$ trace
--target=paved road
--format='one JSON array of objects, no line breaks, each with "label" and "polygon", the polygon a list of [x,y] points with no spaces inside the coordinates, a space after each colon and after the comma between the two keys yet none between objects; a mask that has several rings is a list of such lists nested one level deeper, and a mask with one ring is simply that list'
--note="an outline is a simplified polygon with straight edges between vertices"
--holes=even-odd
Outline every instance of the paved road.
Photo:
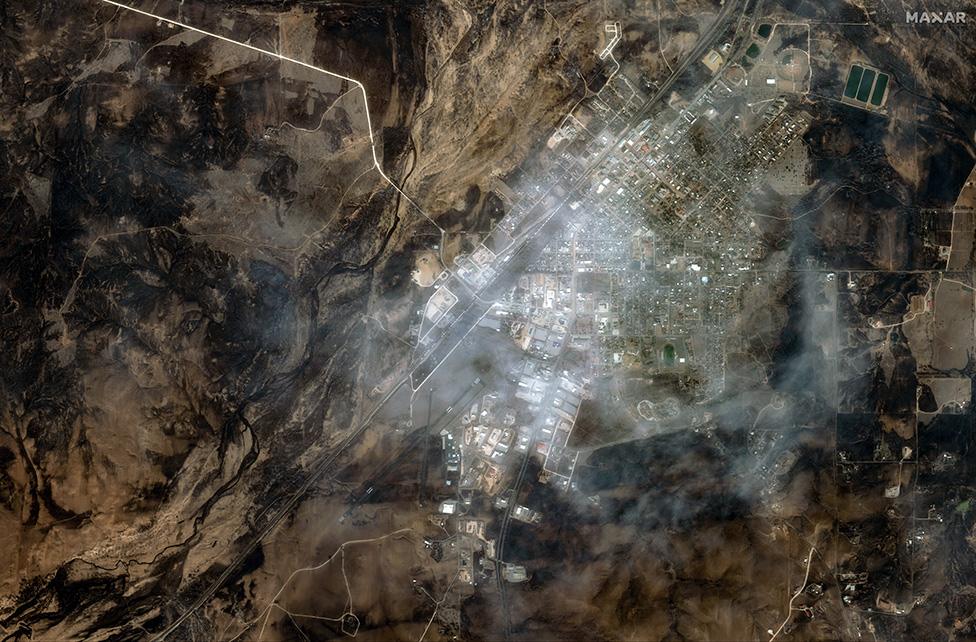
[{"label": "paved road", "polygon": [[[444,333],[444,338],[434,351],[414,369],[413,381],[418,382],[430,375],[477,322],[492,300],[505,291],[521,273],[518,268],[528,264],[532,260],[512,261],[518,256],[531,258],[551,240],[553,234],[559,230],[560,222],[555,216],[559,210],[585,190],[593,176],[601,167],[606,159],[614,150],[668,93],[680,76],[713,46],[713,39],[723,32],[740,0],[726,0],[715,20],[699,39],[695,46],[652,96],[646,101],[616,139],[606,146],[575,182],[568,186],[566,197],[548,213],[534,229],[516,241],[496,259],[496,264],[502,264],[502,272],[494,281],[477,294],[478,302],[455,320]],[[551,192],[557,185],[553,185],[545,193]],[[471,308],[481,308],[479,313]],[[507,257],[509,262],[500,262]]]},{"label": "paved road", "polygon": [[[496,559],[504,564],[504,555],[508,532],[511,523],[513,510],[517,503],[518,495],[526,473],[531,456],[535,448],[540,424],[553,409],[553,402],[559,387],[560,375],[565,354],[565,350],[555,361],[552,368],[553,378],[540,405],[542,413],[538,420],[534,425],[528,448],[524,454],[518,474],[511,488],[511,496],[502,519],[500,530],[496,542]],[[505,640],[511,639],[511,632],[510,603],[507,598],[506,584],[501,575],[501,569],[496,567],[496,581],[502,607],[505,630]]]},{"label": "paved road", "polygon": [[[688,68],[702,57],[707,50],[713,46],[712,40],[723,32],[735,9],[739,4],[739,0],[727,0],[711,26],[698,40],[696,45],[651,98],[644,103],[635,116],[612,143],[605,148],[576,182],[571,196],[587,186],[592,176],[613,151],[632,132],[633,127],[641,123],[661,99],[665,97],[673,85]],[[496,558],[503,562],[506,539],[512,518],[512,514],[534,445],[536,431],[534,431],[530,446],[524,457],[517,477],[513,486],[513,495],[505,512],[496,544]],[[498,568],[496,572],[496,578],[504,621],[505,640],[511,639],[511,625],[509,604],[505,583]],[[552,399],[548,397],[544,403],[552,404]],[[554,372],[558,373],[559,367],[554,367]]]},{"label": "paved road", "polygon": [[[551,214],[547,221],[540,225],[533,234],[522,240],[518,247],[507,255],[509,260],[501,265],[499,273],[494,280],[479,292],[480,298],[475,300],[443,331],[441,339],[428,355],[411,371],[411,381],[414,389],[418,389],[461,343],[490,309],[493,303],[509,291],[531,263],[541,252],[561,226],[560,221]],[[559,210],[558,206],[553,213]]]},{"label": "paved road", "polygon": [[[431,433],[437,434],[457,419],[468,407],[475,398],[485,390],[486,384],[478,378],[459,394],[432,423],[417,427],[404,436],[402,446],[396,454],[389,459],[372,474],[368,480],[362,483],[357,491],[351,495],[348,508],[343,515],[343,520],[358,506],[365,502],[374,495],[377,489],[405,458],[413,451],[415,447],[424,443],[426,437]],[[433,394],[431,389],[431,400]]]},{"label": "paved road", "polygon": [[302,482],[290,495],[274,499],[282,503],[277,511],[272,510],[273,502],[255,519],[255,526],[264,522],[259,531],[223,571],[191,604],[188,608],[153,639],[158,641],[164,639],[183,624],[192,615],[209,601],[216,592],[237,570],[239,566],[274,529],[283,518],[288,515],[304,497],[310,487],[324,475],[341,455],[359,439],[380,411],[408,380],[406,377],[394,386],[373,410],[364,418],[356,429],[334,450],[320,459],[309,471]]},{"label": "paved road", "polygon": [[[208,602],[220,587],[235,573],[242,562],[274,529],[278,524],[303,499],[309,488],[329,470],[340,456],[359,440],[376,415],[403,385],[412,379],[408,376],[394,387],[343,442],[340,446],[314,464],[296,490],[283,498],[275,498],[281,502],[278,511],[272,511],[270,507],[260,514],[257,521],[262,524],[258,532],[212,583],[172,622],[153,639],[163,640]],[[573,192],[548,214],[548,219],[520,246],[511,250],[510,256],[522,254],[525,248],[540,249],[550,237],[540,234],[544,230],[552,230],[551,223],[556,213],[580,188],[584,187],[606,158],[630,131],[632,127],[640,122],[670,89],[683,72],[703,55],[740,0],[726,0],[715,21],[701,37],[695,47],[649,100],[642,106],[637,115],[611,145],[607,146],[573,186]],[[421,372],[429,368],[429,372],[424,373],[426,378],[441,362],[426,364]],[[488,287],[493,291],[500,288],[507,279],[502,279]],[[505,272],[511,276],[518,262],[510,261],[511,267],[506,267]],[[506,617],[506,640],[510,635],[510,628]],[[463,337],[470,328],[466,328]],[[444,358],[451,352],[447,351]]]}]

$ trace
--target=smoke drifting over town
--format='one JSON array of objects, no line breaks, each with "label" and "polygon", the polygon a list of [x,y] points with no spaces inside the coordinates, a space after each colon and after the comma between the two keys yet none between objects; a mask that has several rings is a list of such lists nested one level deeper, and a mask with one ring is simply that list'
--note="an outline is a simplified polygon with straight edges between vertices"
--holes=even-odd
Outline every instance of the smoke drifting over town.
[{"label": "smoke drifting over town", "polygon": [[782,0],[420,1],[401,4],[171,0],[16,0],[0,5],[0,223],[0,547],[0,639],[402,640],[965,640],[976,636],[972,380],[976,353],[973,41],[960,7]]}]

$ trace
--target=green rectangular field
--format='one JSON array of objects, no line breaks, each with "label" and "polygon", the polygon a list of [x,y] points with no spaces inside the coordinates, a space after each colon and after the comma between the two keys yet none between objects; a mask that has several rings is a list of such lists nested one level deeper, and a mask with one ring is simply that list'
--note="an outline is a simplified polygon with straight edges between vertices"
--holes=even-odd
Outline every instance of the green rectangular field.
[{"label": "green rectangular field", "polygon": [[889,75],[884,73],[880,73],[871,97],[871,104],[875,106],[880,106],[882,102],[889,79]]},{"label": "green rectangular field", "polygon": [[859,83],[864,70],[861,66],[853,65],[850,70],[846,87],[843,95],[848,98],[854,98],[856,94]]},{"label": "green rectangular field", "polygon": [[869,69],[865,69],[856,97],[857,100],[866,103],[870,95],[871,90],[876,74],[875,70]]}]

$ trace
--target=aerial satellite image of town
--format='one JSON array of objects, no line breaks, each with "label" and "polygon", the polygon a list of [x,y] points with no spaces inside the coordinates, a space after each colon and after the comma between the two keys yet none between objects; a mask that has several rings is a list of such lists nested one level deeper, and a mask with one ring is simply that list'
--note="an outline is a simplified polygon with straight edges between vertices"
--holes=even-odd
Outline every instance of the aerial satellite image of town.
[{"label": "aerial satellite image of town", "polygon": [[976,641],[976,0],[0,0],[0,640],[480,642],[834,641],[880,642]]}]

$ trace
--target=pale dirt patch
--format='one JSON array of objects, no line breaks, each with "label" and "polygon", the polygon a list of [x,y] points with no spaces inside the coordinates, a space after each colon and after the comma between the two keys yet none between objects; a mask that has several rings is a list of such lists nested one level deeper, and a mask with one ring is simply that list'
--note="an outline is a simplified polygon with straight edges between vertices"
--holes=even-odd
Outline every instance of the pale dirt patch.
[{"label": "pale dirt patch", "polygon": [[433,285],[437,278],[444,269],[436,252],[430,251],[418,255],[411,277],[418,285],[425,288]]}]

